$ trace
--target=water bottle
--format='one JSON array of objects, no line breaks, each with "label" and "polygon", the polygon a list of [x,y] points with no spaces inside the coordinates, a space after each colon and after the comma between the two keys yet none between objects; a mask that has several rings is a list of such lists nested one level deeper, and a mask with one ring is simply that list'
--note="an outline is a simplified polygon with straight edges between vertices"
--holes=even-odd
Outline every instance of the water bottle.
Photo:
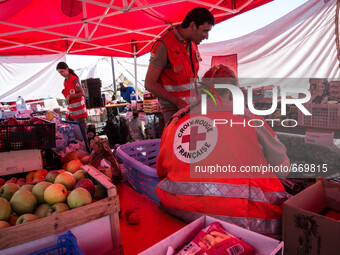
[{"label": "water bottle", "polygon": [[131,105],[131,109],[132,111],[136,111],[137,109],[137,103],[136,96],[135,92],[132,92],[130,95]]},{"label": "water bottle", "polygon": [[20,96],[19,95],[16,101],[16,105],[17,111],[21,111],[26,110],[26,107],[25,100]]}]

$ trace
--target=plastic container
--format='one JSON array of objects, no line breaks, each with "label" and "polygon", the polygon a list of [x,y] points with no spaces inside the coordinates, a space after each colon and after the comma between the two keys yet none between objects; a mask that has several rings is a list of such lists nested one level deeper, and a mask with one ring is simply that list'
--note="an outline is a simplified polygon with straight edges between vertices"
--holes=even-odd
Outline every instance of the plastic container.
[{"label": "plastic container", "polygon": [[17,111],[22,111],[27,109],[26,106],[25,100],[20,96],[19,95],[16,101],[16,105]]},{"label": "plastic container", "polygon": [[[0,152],[14,150],[35,149],[53,148],[56,146],[55,135],[55,124],[49,121],[41,119],[44,124],[32,124],[12,125],[2,124],[0,130]],[[4,120],[0,120],[0,122],[4,122]]]},{"label": "plastic container", "polygon": [[136,111],[137,109],[137,101],[135,92],[132,92],[130,95],[131,105],[131,109],[132,111]]},{"label": "plastic container", "polygon": [[117,148],[117,155],[123,164],[126,170],[126,175],[129,182],[134,189],[138,192],[150,199],[155,203],[159,204],[159,199],[155,192],[155,188],[159,181],[156,169],[156,163],[159,152],[160,146],[160,139],[149,139],[151,140],[146,140],[134,142],[127,144],[122,145]]},{"label": "plastic container", "polygon": [[72,234],[70,230],[68,230],[66,234],[58,237],[58,241],[56,245],[42,249],[32,253],[27,254],[30,255],[48,255],[52,254],[63,255],[84,255],[84,253],[78,246],[76,237]]}]

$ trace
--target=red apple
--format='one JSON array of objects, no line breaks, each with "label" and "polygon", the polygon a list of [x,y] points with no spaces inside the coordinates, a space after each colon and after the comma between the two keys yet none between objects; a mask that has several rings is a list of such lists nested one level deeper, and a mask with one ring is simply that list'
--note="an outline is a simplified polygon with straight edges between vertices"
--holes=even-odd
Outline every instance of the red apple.
[{"label": "red apple", "polygon": [[128,223],[132,225],[134,225],[139,224],[140,220],[140,218],[139,213],[135,212],[131,214],[130,215],[128,219]]},{"label": "red apple", "polygon": [[87,179],[83,179],[79,180],[75,186],[75,188],[85,188],[91,195],[92,197],[95,191],[95,187],[92,181],[93,180]]}]

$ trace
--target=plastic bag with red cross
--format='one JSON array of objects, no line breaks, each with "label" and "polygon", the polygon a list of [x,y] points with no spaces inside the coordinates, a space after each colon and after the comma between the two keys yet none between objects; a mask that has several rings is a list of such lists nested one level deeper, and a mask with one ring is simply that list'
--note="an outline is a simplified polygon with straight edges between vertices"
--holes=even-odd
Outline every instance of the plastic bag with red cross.
[{"label": "plastic bag with red cross", "polygon": [[187,245],[176,254],[179,255],[193,255],[191,254],[200,255],[255,255],[255,249],[240,239],[233,236],[227,233],[219,222],[214,222],[207,227],[200,231],[196,237]]}]

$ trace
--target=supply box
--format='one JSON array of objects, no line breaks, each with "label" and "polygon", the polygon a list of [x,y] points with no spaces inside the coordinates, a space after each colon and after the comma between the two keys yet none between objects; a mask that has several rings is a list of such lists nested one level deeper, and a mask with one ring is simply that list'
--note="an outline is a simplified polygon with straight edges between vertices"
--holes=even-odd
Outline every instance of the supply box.
[{"label": "supply box", "polygon": [[151,247],[139,254],[142,255],[167,254],[168,246],[172,247],[175,251],[187,244],[204,228],[208,226],[214,222],[220,222],[221,224],[228,233],[242,240],[252,246],[256,250],[256,254],[267,255],[283,255],[283,243],[275,239],[268,237],[262,235],[230,223],[225,222],[209,216],[202,216],[202,217],[189,224],[183,228]]},{"label": "supply box", "polygon": [[0,229],[0,254],[25,254],[45,248],[55,244],[60,234],[65,234],[66,230],[70,230],[76,236],[79,247],[85,254],[94,255],[110,252],[110,254],[120,254],[122,250],[120,234],[119,219],[119,215],[120,206],[116,188],[105,175],[90,165],[82,166],[83,170],[87,171],[94,183],[102,185],[106,189],[108,197],[97,201],[87,205],[33,221],[2,229]]},{"label": "supply box", "polygon": [[340,221],[328,218],[318,213],[328,208],[336,211],[340,211],[340,184],[325,181],[321,181],[314,184],[286,201],[283,205],[283,236],[285,255],[291,255],[306,254],[310,255],[325,254],[339,254],[340,248],[339,235],[340,237]]}]

